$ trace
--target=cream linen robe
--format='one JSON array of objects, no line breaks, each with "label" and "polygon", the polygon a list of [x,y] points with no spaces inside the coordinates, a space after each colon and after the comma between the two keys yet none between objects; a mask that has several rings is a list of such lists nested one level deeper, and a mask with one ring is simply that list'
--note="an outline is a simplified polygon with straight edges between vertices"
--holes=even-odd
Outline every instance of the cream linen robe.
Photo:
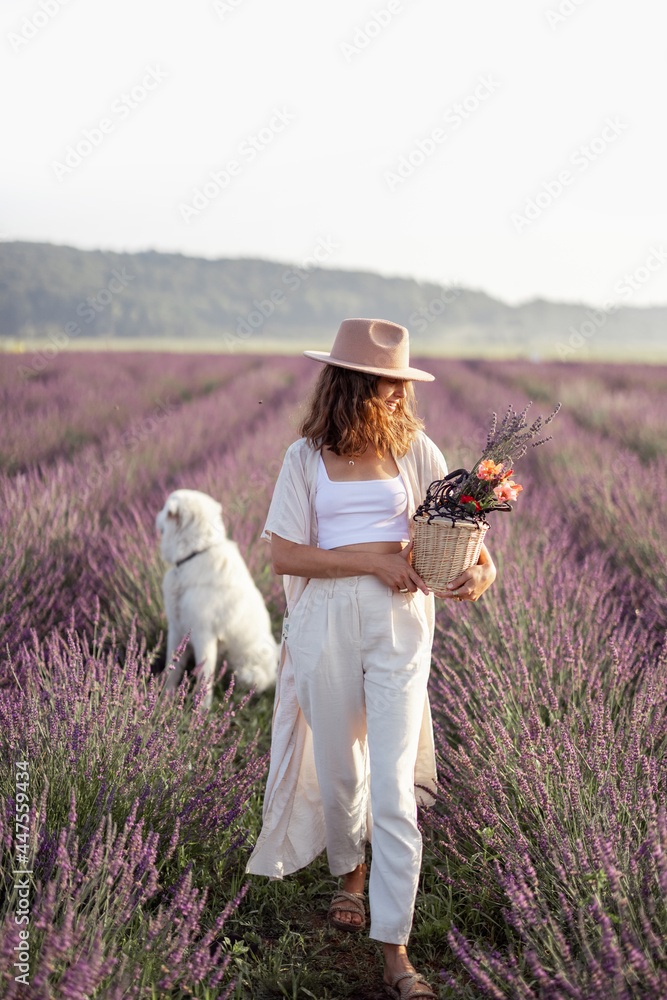
[{"label": "cream linen robe", "polygon": [[[283,576],[287,607],[284,621],[280,663],[276,686],[272,727],[271,760],[264,801],[262,830],[247,866],[247,872],[279,879],[308,865],[326,847],[326,831],[314,761],[311,731],[300,709],[296,695],[292,662],[285,638],[289,619],[308,581],[305,577]],[[315,500],[319,452],[302,437],[288,448],[276,485],[262,537],[270,541],[272,532],[292,542],[318,546]],[[405,456],[394,457],[406,487],[410,523],[416,508],[424,500],[429,484],[447,475],[447,466],[440,449],[422,432],[418,432]],[[434,789],[437,780],[430,705],[426,695],[415,769],[415,784]],[[434,598],[430,593],[425,602],[432,644],[434,628]],[[426,804],[432,800],[431,795],[417,788],[417,803]]]}]

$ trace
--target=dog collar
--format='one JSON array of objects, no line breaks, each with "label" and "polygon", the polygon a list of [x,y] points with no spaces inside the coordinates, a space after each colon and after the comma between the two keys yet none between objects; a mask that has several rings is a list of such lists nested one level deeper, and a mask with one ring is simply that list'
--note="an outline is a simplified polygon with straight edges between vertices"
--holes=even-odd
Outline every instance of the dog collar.
[{"label": "dog collar", "polygon": [[177,567],[181,565],[191,559],[197,555],[207,551],[213,546],[210,546],[202,550],[197,550],[191,553],[187,556],[180,560],[175,563]]}]

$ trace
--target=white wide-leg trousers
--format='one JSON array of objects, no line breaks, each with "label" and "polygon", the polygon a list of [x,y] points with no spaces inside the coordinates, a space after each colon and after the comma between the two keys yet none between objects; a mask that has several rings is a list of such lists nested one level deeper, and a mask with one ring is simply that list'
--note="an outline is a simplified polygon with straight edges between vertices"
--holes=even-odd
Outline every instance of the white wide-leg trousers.
[{"label": "white wide-leg trousers", "polygon": [[[332,875],[339,876],[351,871],[364,860],[366,839],[373,845],[369,895],[371,918],[370,938],[388,943],[407,944],[412,922],[422,856],[414,788],[414,772],[431,658],[430,633],[425,611],[425,597],[421,592],[402,594],[394,592],[373,575],[332,579],[310,579],[289,621],[288,642],[292,658],[298,702],[312,732],[316,770],[327,826],[327,855]],[[371,822],[367,822],[369,775]]]}]

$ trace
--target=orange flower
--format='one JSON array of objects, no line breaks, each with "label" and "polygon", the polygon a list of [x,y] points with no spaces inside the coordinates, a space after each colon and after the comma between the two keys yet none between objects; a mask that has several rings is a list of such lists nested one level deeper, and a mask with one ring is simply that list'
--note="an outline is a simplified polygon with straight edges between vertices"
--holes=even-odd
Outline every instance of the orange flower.
[{"label": "orange flower", "polygon": [[480,463],[477,473],[477,478],[484,480],[490,480],[499,476],[502,470],[502,464],[496,464],[491,460],[486,460]]}]

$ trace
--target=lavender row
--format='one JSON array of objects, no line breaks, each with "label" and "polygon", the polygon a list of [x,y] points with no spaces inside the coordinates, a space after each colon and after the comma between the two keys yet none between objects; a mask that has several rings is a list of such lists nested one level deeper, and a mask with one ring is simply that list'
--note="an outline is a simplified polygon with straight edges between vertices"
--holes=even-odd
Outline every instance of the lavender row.
[{"label": "lavender row", "polygon": [[[440,605],[431,696],[436,728],[441,786],[438,804],[425,818],[425,835],[455,908],[444,964],[461,963],[483,996],[559,1000],[563,997],[648,999],[666,992],[663,944],[667,931],[667,824],[665,820],[666,658],[658,638],[664,634],[664,515],[659,508],[667,488],[663,451],[644,457],[626,439],[639,414],[628,417],[624,436],[586,424],[565,408],[553,426],[554,440],[528,454],[514,475],[526,487],[513,514],[496,514],[487,540],[500,569],[498,581],[478,605]],[[142,472],[101,483],[78,505],[71,505],[71,489],[87,485],[77,464],[64,461],[49,471],[4,480],[6,521],[2,544],[8,582],[4,598],[15,671],[25,687],[47,674],[59,651],[39,642],[43,630],[74,612],[77,625],[86,630],[95,620],[94,593],[124,642],[135,614],[139,630],[157,649],[164,624],[160,595],[162,570],[152,530],[156,506],[173,484],[202,489],[222,499],[230,532],[237,539],[277,619],[282,609],[281,583],[269,573],[267,545],[257,540],[284,448],[296,437],[295,407],[315,373],[310,362],[280,360],[261,376],[272,389],[255,418],[246,412],[259,383],[250,372],[238,378],[235,410],[198,400],[182,411],[183,424],[166,422],[141,452]],[[471,465],[483,446],[490,410],[523,405],[539,380],[543,410],[557,398],[545,367],[430,361],[422,363],[440,376],[437,384],[418,387],[428,432],[442,446],[451,468]],[[63,674],[62,691],[85,684],[74,655]],[[660,413],[660,372],[647,379],[648,397]],[[596,369],[591,386],[610,385],[610,373]],[[64,717],[77,717],[74,697],[62,701]],[[1,670],[8,697],[14,689],[6,663]],[[214,427],[219,429],[220,445],[209,446]],[[188,438],[186,414],[193,413],[193,434]],[[586,368],[570,368],[584,384]],[[159,473],[171,456],[174,464],[166,476]],[[649,483],[653,505],[642,503]],[[635,392],[631,369],[624,387]],[[12,731],[9,712],[0,721]]]},{"label": "lavender row", "polygon": [[[152,640],[164,622],[155,620],[161,603],[161,579],[165,569],[158,554],[154,531],[154,517],[171,490],[182,486],[212,492],[229,511],[230,532],[238,520],[242,544],[249,546],[257,533],[258,510],[251,524],[236,515],[249,506],[242,498],[258,497],[265,511],[279,464],[279,456],[292,432],[285,414],[295,407],[302,389],[293,367],[280,361],[250,369],[235,380],[235,390],[194,400],[151,428],[145,440],[132,449],[114,449],[112,440],[106,459],[89,447],[73,461],[60,460],[50,469],[37,468],[17,477],[0,476],[3,527],[0,543],[0,566],[4,583],[0,605],[1,643],[16,652],[36,627],[40,635],[69,621],[73,609],[77,629],[89,624],[96,593],[106,613],[126,634],[135,611],[140,611],[140,626]],[[275,432],[280,435],[268,461],[266,450]],[[116,452],[119,461],[109,460]]]},{"label": "lavender row", "polygon": [[[234,889],[226,872],[239,867],[236,857],[249,838],[243,814],[266,766],[253,741],[243,737],[234,724],[235,710],[231,701],[232,684],[215,714],[185,713],[183,692],[164,701],[160,698],[161,680],[151,674],[152,653],[132,630],[122,662],[113,638],[109,648],[104,629],[91,645],[72,631],[40,643],[36,636],[22,684],[0,688],[0,779],[3,804],[0,813],[0,867],[4,918],[0,923],[1,997],[46,1000],[98,995],[111,998],[151,996],[153,988],[193,990],[204,984],[221,1000],[234,989],[226,974],[229,957],[223,944],[225,922],[237,907],[248,886]],[[25,822],[30,832],[21,865],[31,871],[28,991],[13,976],[15,956],[25,947],[14,915],[20,905],[12,872],[17,866],[14,816],[19,795],[12,768],[24,760],[30,808]],[[208,858],[208,878],[202,879],[200,858]]]},{"label": "lavender row", "polygon": [[[642,521],[630,504],[620,510],[610,495],[599,507],[608,514],[608,526],[583,534],[580,521],[587,513],[586,486],[591,480],[591,432],[558,417],[552,443],[536,451],[519,477],[528,487],[510,520],[494,519],[488,542],[500,566],[500,579],[477,608],[446,605],[440,610],[432,691],[441,789],[438,803],[425,818],[427,837],[458,914],[447,935],[453,964],[463,964],[470,980],[486,996],[548,1000],[656,997],[667,991],[663,943],[667,934],[666,705],[667,657],[655,640],[664,624],[664,604],[645,577],[646,600],[635,610],[627,601],[627,587],[640,565],[626,563],[621,513],[627,516],[638,539]],[[494,391],[492,373],[453,372],[461,397],[479,407]],[[472,436],[480,432],[471,412],[461,414],[461,401],[439,398],[435,412],[446,430],[456,425]],[[654,495],[665,487],[664,465],[661,458],[650,464]],[[645,540],[649,563],[661,550],[658,538]],[[596,458],[615,445],[606,440],[594,442]],[[640,477],[642,465],[635,453],[624,458]],[[443,976],[452,988],[462,988],[460,977],[449,972]]]},{"label": "lavender row", "polygon": [[[511,553],[504,555],[500,582],[475,609],[445,608],[440,614],[431,697],[434,712],[439,761],[440,800],[425,819],[428,840],[439,861],[439,874],[453,895],[457,918],[447,933],[451,952],[485,996],[548,1000],[657,997],[667,991],[663,944],[667,934],[667,649],[653,650],[643,618],[625,619],[614,592],[617,580],[605,554],[594,550],[578,563],[566,558],[572,540],[565,527],[553,537],[538,531],[545,508],[535,495],[526,502]],[[450,986],[459,979],[448,972]]]},{"label": "lavender row", "polygon": [[87,444],[107,447],[111,437],[136,433],[155,412],[168,413],[191,399],[217,391],[231,384],[235,378],[258,364],[252,357],[228,355],[217,356],[165,354],[67,353],[54,359],[44,372],[27,380],[18,377],[16,357],[0,354],[0,404],[3,414],[3,439],[0,448],[0,468],[10,473],[25,471],[36,464],[49,465],[59,458],[74,458]]}]

